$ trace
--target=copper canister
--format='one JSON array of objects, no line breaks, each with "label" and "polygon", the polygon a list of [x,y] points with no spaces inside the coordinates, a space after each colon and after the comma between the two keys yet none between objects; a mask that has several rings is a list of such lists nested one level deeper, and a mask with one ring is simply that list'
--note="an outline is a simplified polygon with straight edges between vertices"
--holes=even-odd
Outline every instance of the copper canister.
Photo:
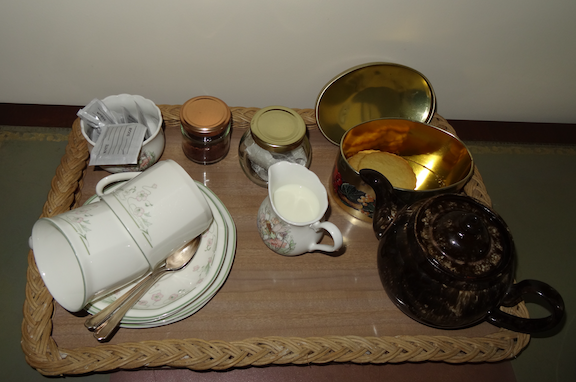
[{"label": "copper canister", "polygon": [[182,140],[182,149],[187,158],[197,163],[206,165],[215,163],[223,159],[229,151],[230,146],[231,128],[231,111],[227,104],[215,97],[209,96],[198,96],[187,101],[181,108],[180,113]]}]

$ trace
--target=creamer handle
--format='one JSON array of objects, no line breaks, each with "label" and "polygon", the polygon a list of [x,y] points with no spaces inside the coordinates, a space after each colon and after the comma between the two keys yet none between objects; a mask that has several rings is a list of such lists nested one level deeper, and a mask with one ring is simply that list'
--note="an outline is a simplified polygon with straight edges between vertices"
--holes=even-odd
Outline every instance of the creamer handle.
[{"label": "creamer handle", "polygon": [[343,237],[341,231],[333,223],[329,222],[315,222],[310,227],[317,231],[324,230],[328,232],[332,238],[335,244],[330,245],[314,243],[310,246],[309,250],[310,252],[314,251],[333,252],[338,251],[342,247],[343,243]]}]

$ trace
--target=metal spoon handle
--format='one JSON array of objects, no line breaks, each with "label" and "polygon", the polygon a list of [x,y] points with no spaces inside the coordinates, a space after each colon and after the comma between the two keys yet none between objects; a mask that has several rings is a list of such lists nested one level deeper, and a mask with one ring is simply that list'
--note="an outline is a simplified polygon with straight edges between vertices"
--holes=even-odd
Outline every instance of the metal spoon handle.
[{"label": "metal spoon handle", "polygon": [[113,333],[115,329],[120,323],[122,319],[126,314],[142,297],[165,273],[170,271],[166,268],[162,268],[148,277],[147,277],[142,287],[130,294],[130,298],[128,299],[101,323],[96,329],[93,336],[99,341],[104,341]]},{"label": "metal spoon handle", "polygon": [[[88,318],[85,322],[85,327],[91,330],[95,330],[105,321],[118,309],[128,301],[133,294],[139,292],[143,287],[147,287],[149,279],[159,270],[154,268],[153,272],[146,276],[131,289],[117,299],[99,312],[95,314]],[[151,285],[147,288],[149,288],[153,285]]]}]

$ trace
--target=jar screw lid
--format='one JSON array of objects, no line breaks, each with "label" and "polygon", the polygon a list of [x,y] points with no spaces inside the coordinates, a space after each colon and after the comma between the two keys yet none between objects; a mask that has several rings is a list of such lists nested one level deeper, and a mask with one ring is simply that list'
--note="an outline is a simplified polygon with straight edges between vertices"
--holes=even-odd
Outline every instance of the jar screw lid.
[{"label": "jar screw lid", "polygon": [[270,151],[281,152],[294,149],[300,145],[306,133],[306,126],[302,117],[295,110],[280,106],[269,106],[258,111],[252,118],[250,128],[255,142],[260,146]]},{"label": "jar screw lid", "polygon": [[215,97],[209,96],[198,96],[187,101],[183,104],[180,110],[180,119],[184,129],[191,133],[194,132],[204,134],[208,134],[223,129],[230,121],[231,116],[230,109],[223,101]]}]

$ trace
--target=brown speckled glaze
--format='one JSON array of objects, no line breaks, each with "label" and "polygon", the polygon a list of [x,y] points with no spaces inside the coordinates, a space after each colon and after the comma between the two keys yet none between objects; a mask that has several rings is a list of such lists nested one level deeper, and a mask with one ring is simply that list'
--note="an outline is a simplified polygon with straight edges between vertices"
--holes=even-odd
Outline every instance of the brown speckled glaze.
[{"label": "brown speckled glaze", "polygon": [[[526,280],[514,285],[515,258],[516,253],[512,237],[503,219],[487,207],[471,198],[460,194],[445,194],[418,201],[411,205],[403,205],[396,196],[392,187],[385,177],[373,170],[360,170],[361,178],[375,190],[376,204],[373,222],[375,232],[380,241],[378,251],[378,268],[381,281],[390,299],[407,315],[423,324],[444,329],[456,329],[471,326],[484,321],[515,331],[530,333],[547,330],[558,324],[564,313],[564,304],[560,295],[550,285],[534,280]],[[522,300],[522,296],[527,293],[539,295],[551,305],[551,316],[538,319],[527,319],[515,317],[500,311],[499,306],[512,306]]]}]

